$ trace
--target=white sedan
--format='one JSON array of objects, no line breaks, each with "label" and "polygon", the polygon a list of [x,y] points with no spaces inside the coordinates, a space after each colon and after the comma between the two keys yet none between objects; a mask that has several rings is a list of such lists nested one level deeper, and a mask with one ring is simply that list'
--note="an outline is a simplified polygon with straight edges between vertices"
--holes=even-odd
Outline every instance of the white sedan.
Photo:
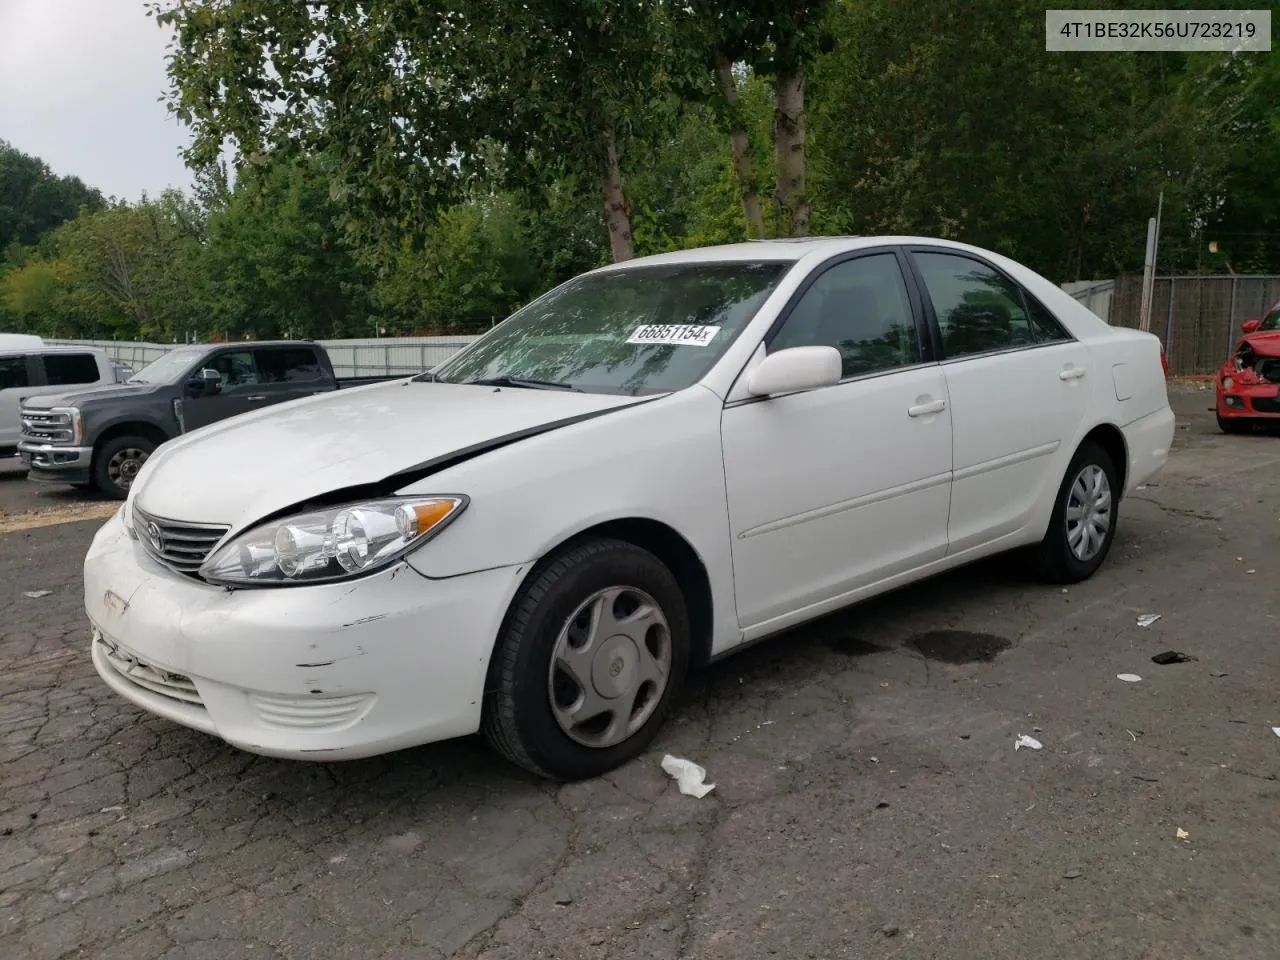
[{"label": "white sedan", "polygon": [[1071,583],[1093,575],[1113,543],[1121,498],[1165,463],[1174,429],[1156,337],[1108,325],[1033,271],[986,250],[934,239],[880,237],[749,243],[656,256],[595,270],[553,289],[427,375],[294,402],[213,425],[163,445],[144,467],[120,512],[97,533],[83,566],[94,664],[105,683],[142,708],[259,754],[321,761],[367,756],[482,730],[501,754],[537,773],[568,780],[597,775],[638,755],[655,736],[688,669],[863,599],[997,552],[1023,548],[1048,580]]}]

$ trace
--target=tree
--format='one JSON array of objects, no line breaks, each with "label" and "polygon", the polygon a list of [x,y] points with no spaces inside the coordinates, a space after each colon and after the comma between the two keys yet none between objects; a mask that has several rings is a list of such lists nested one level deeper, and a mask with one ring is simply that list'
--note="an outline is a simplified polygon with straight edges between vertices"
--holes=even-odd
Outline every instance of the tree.
[{"label": "tree", "polygon": [[103,196],[77,178],[55,176],[44,161],[20,151],[0,139],[0,253],[13,244],[32,246],[45,234],[59,225],[76,217],[82,209],[93,210],[101,209],[104,204]]},{"label": "tree", "polygon": [[419,241],[438,210],[482,178],[521,188],[566,177],[598,184],[614,259],[627,259],[632,253],[629,201],[624,183],[623,156],[643,126],[655,87],[663,83],[657,64],[651,5],[627,0],[442,0],[427,6],[415,0],[383,0],[365,5],[244,0],[230,4],[201,0],[167,0],[149,8],[159,21],[176,28],[178,43],[169,63],[173,110],[196,131],[188,159],[197,166],[212,163],[227,140],[235,144],[242,166],[265,162],[268,154],[327,150],[335,159],[339,194],[363,239],[394,251],[405,231]]},{"label": "tree", "polygon": [[1176,238],[1189,238],[1205,215],[1215,188],[1221,136],[1213,103],[1179,90],[1183,58],[1158,54],[1044,54],[1043,9],[1026,0],[975,0],[961,8],[945,0],[900,4],[887,0],[864,0],[840,8],[833,24],[839,45],[815,70],[816,192],[824,204],[820,227],[831,232],[924,234],[962,239],[1007,253],[1060,282],[1141,267],[1146,223],[1163,188],[1168,252]]}]

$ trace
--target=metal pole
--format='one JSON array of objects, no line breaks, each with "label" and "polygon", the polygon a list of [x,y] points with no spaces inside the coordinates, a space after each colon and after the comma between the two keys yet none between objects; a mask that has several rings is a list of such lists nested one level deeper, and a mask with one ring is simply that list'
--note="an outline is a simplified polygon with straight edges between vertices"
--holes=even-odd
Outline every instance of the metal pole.
[{"label": "metal pole", "polygon": [[1173,352],[1174,310],[1175,288],[1175,279],[1170,276],[1169,305],[1167,315],[1165,346],[1166,353],[1172,358]]},{"label": "metal pole", "polygon": [[1230,306],[1229,310],[1227,335],[1228,353],[1234,340],[1236,299],[1237,295],[1237,279],[1234,275],[1232,278]]},{"label": "metal pole", "polygon": [[1156,228],[1156,218],[1150,218],[1148,223],[1139,318],[1139,328],[1145,332],[1150,330],[1150,314],[1154,289],[1154,267]]}]

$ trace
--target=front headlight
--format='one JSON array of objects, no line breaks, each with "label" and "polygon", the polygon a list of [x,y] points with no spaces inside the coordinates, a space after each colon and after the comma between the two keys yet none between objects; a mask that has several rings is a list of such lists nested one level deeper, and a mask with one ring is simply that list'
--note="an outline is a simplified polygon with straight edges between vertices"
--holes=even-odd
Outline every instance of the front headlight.
[{"label": "front headlight", "polygon": [[1224,389],[1229,390],[1233,388],[1234,384],[1234,380],[1230,377],[1224,377],[1222,380],[1222,385]]},{"label": "front headlight", "polygon": [[333,581],[354,577],[387,566],[440,532],[469,504],[467,497],[450,495],[430,497],[401,497],[352,504],[281,518],[246,531],[213,554],[198,571],[207,582],[222,585],[291,585]]},{"label": "front headlight", "polygon": [[125,530],[130,538],[136,540],[138,539],[133,517],[132,504],[132,498],[128,498],[122,505],[119,512],[120,517]]}]

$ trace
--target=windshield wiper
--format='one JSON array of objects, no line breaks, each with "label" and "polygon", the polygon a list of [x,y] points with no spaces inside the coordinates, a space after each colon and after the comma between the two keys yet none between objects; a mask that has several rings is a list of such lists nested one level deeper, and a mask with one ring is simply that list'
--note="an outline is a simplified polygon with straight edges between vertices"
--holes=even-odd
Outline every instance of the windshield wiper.
[{"label": "windshield wiper", "polygon": [[510,387],[534,389],[555,389],[576,392],[585,392],[569,383],[502,376],[501,377],[485,378],[468,381],[462,381],[467,384],[502,387],[506,386]]}]

